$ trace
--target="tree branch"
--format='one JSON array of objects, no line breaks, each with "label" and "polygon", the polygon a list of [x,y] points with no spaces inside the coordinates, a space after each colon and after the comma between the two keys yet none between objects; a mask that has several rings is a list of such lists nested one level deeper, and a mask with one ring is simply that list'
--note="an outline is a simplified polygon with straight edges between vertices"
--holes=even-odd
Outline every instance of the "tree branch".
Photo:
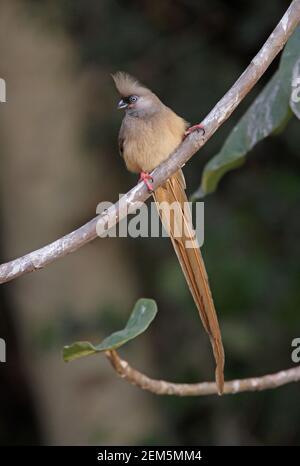
[{"label": "tree branch", "polygon": [[[153,185],[155,189],[162,184],[188,161],[210,138],[215,132],[229,117],[235,109],[254,86],[283,47],[296,27],[300,20],[300,0],[294,0],[279,23],[248,67],[231,88],[210,112],[202,122],[206,131],[204,138],[195,132],[187,137],[169,158],[153,171],[152,175],[154,179]],[[145,201],[150,195],[142,182],[132,189],[104,213],[93,219],[78,229],[48,245],[19,258],[6,263],[0,266],[0,283],[4,283],[30,272],[43,268],[56,260],[73,252],[97,237],[96,226],[99,232],[105,231],[107,225],[114,226],[130,212],[134,212],[140,202]]]},{"label": "tree branch", "polygon": [[[193,396],[198,396],[218,394],[218,390],[215,382],[205,382],[192,384],[180,383],[174,383],[162,380],[152,379],[132,367],[124,360],[120,358],[116,351],[106,351],[106,355],[115,371],[130,383],[140,388],[151,392],[158,395]],[[276,388],[292,382],[300,381],[300,366],[260,377],[256,377],[243,379],[239,379],[225,382],[223,394],[234,394],[249,391],[259,391]]]}]

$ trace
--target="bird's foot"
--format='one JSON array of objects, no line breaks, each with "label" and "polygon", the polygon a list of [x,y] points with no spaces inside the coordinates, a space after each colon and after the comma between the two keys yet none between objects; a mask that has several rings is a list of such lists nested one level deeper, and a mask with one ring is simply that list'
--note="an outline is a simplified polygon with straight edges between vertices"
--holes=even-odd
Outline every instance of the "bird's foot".
[{"label": "bird's foot", "polygon": [[200,123],[193,126],[192,126],[185,131],[184,136],[186,137],[190,134],[195,131],[202,131],[203,134],[201,135],[204,136],[205,134],[205,130],[204,126]]},{"label": "bird's foot", "polygon": [[[145,172],[142,171],[140,174],[139,182],[144,182],[149,192],[153,192],[153,188],[152,183],[153,183],[153,179],[149,173]],[[149,182],[150,180],[151,182],[151,183]]]}]

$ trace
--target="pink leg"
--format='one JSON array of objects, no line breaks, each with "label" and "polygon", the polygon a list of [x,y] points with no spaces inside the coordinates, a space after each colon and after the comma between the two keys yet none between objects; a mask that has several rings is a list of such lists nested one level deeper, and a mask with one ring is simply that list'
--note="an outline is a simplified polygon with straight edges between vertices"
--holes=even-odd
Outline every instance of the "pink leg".
[{"label": "pink leg", "polygon": [[[153,192],[153,187],[152,185],[153,179],[149,173],[142,171],[140,174],[139,182],[144,182],[149,192]],[[150,179],[151,183],[149,182]]]},{"label": "pink leg", "polygon": [[205,133],[205,129],[204,126],[200,123],[195,125],[194,125],[187,129],[185,132],[184,136],[186,137],[190,134],[195,131],[202,131],[203,133],[203,137]]}]

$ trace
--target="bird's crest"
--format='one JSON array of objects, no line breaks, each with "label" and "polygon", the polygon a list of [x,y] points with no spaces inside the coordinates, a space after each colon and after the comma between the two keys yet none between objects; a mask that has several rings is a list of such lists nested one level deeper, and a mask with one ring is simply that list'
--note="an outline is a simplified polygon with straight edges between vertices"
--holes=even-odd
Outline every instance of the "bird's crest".
[{"label": "bird's crest", "polygon": [[115,83],[116,87],[118,91],[122,97],[127,97],[131,95],[136,95],[141,96],[150,93],[151,91],[138,82],[138,80],[128,74],[120,71],[111,75]]}]

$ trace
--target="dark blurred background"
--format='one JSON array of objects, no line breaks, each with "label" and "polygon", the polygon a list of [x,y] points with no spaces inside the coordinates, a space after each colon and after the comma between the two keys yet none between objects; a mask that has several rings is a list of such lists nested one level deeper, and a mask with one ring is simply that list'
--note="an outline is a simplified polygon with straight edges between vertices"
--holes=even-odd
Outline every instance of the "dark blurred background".
[{"label": "dark blurred background", "polygon": [[[135,177],[127,173],[117,150],[117,134],[122,115],[116,110],[117,96],[109,74],[120,69],[130,72],[156,92],[166,104],[192,123],[200,121],[242,72],[280,18],[290,2],[282,0],[252,1],[146,0],[66,0],[30,1],[2,0],[0,7],[0,76],[7,82],[7,103],[0,105],[0,209],[1,221],[0,254],[2,262],[36,249],[79,226],[95,214],[96,205],[102,200],[115,200],[136,182]],[[185,382],[213,379],[213,364],[210,347],[168,239],[100,239],[37,273],[25,276],[0,288],[0,336],[7,341],[7,363],[0,366],[0,441],[2,445],[30,444],[73,445],[91,444],[212,445],[298,445],[300,436],[299,386],[293,384],[273,391],[216,397],[190,398],[158,397],[128,385],[115,375],[104,357],[97,356],[66,364],[61,359],[61,347],[77,339],[98,341],[124,324],[136,300],[142,296],[155,298],[159,308],[158,316],[147,332],[120,351],[122,356],[152,377]],[[282,133],[263,142],[253,150],[243,167],[225,176],[216,192],[205,199],[205,242],[203,251],[224,337],[227,379],[261,375],[292,366],[290,341],[299,336],[300,276],[299,216],[300,186],[299,130],[294,118]],[[278,59],[232,117],[184,169],[190,195],[198,188],[204,164],[219,150],[226,136],[277,67]]]}]

